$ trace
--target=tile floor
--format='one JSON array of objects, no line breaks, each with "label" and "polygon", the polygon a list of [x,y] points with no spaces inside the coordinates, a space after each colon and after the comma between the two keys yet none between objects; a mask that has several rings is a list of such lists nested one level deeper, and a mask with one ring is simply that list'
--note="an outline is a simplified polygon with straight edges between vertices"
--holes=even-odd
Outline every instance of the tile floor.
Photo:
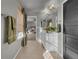
[{"label": "tile floor", "polygon": [[[27,34],[28,42],[27,40],[27,45],[21,49],[21,50],[16,57],[16,59],[44,59],[43,52],[44,54],[46,50],[44,48],[42,44],[35,40],[37,39],[35,39],[36,37],[34,33],[29,33],[31,34]],[[51,53],[53,57],[53,59],[63,59],[59,57],[61,56],[56,55],[58,54],[54,52],[52,53]],[[58,57],[57,58],[57,56],[58,56]]]},{"label": "tile floor", "polygon": [[44,59],[43,56],[43,54],[45,51],[41,44],[39,43],[35,40],[28,40],[27,42],[27,46],[26,46],[23,48],[21,50],[17,56],[16,59]]}]

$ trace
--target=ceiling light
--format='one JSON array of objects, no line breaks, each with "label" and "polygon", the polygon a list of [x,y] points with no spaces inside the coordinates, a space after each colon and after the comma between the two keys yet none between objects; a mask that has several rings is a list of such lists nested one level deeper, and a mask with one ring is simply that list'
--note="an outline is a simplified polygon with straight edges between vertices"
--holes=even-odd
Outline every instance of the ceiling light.
[{"label": "ceiling light", "polygon": [[48,6],[49,11],[50,10],[55,9],[55,5],[53,4],[52,4]]}]

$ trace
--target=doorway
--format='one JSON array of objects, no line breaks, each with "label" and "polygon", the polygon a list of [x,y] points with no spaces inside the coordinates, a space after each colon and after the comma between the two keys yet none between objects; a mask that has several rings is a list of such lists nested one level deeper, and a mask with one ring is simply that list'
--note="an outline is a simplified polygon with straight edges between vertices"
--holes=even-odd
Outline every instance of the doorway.
[{"label": "doorway", "polygon": [[37,35],[36,32],[36,27],[37,29],[36,25],[37,21],[36,22],[37,18],[36,16],[28,16],[27,19],[27,39],[30,40],[36,40],[37,39],[36,36]]}]

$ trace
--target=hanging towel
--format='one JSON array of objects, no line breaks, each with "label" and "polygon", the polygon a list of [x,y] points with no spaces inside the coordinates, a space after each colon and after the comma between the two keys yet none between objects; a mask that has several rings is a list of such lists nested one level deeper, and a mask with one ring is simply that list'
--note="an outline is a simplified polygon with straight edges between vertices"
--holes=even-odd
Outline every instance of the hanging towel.
[{"label": "hanging towel", "polygon": [[14,18],[11,16],[7,16],[8,27],[6,28],[8,28],[7,33],[8,37],[7,40],[8,44],[10,44],[16,40],[16,22],[15,18]]}]

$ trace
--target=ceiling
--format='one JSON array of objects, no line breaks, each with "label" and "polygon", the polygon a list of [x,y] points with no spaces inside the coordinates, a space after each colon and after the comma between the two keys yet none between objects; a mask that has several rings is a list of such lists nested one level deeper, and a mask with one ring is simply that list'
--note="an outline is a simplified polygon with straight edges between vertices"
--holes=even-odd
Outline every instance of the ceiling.
[{"label": "ceiling", "polygon": [[44,10],[47,5],[48,7],[48,4],[52,4],[51,3],[57,6],[60,2],[64,1],[66,0],[23,0],[23,4],[26,12],[28,16],[37,16],[40,12]]},{"label": "ceiling", "polygon": [[39,14],[40,12],[40,11],[44,9],[46,4],[50,1],[52,0],[23,0],[24,5],[26,12],[28,16],[35,16]]}]

